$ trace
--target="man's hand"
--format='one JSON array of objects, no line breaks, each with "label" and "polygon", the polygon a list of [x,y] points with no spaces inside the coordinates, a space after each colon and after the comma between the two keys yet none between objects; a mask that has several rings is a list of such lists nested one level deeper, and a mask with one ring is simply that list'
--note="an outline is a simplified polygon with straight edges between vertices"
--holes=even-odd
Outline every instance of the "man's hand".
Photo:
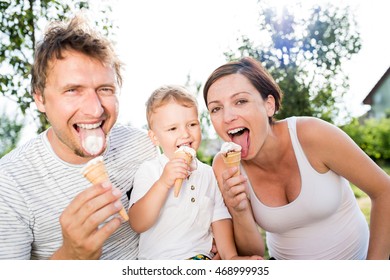
[{"label": "man's hand", "polygon": [[51,259],[99,259],[102,253],[102,248],[105,241],[120,227],[121,219],[115,217],[100,227],[100,225],[110,217],[121,210],[122,206],[120,202],[121,193],[119,189],[113,188],[111,184],[107,183],[93,185],[75,197],[75,198],[64,211],[60,217],[60,223],[62,228],[63,240],[63,244],[56,253],[55,252]]}]

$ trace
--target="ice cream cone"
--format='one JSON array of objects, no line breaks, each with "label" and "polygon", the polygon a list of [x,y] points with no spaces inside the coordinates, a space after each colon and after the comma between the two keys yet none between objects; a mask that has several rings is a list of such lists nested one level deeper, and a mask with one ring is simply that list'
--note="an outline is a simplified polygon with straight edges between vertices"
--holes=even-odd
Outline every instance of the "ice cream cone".
[{"label": "ice cream cone", "polygon": [[[239,167],[241,159],[241,151],[231,151],[233,152],[228,152],[226,156],[223,156],[223,159],[225,163],[229,168],[232,167]],[[236,176],[240,175],[240,169],[238,168],[237,172],[233,175]]]},{"label": "ice cream cone", "polygon": [[[182,158],[186,160],[187,164],[190,164],[193,158],[192,155],[184,151],[179,151],[175,153],[175,158]],[[175,180],[174,187],[174,196],[177,197],[178,197],[179,192],[180,192],[183,181],[183,179],[179,178]]]},{"label": "ice cream cone", "polygon": [[[103,183],[104,182],[109,181],[109,177],[104,163],[102,157],[97,157],[89,162],[82,171],[83,176],[87,179],[93,184]],[[125,209],[124,210],[123,206],[119,213],[124,220],[128,221],[129,218]]]}]

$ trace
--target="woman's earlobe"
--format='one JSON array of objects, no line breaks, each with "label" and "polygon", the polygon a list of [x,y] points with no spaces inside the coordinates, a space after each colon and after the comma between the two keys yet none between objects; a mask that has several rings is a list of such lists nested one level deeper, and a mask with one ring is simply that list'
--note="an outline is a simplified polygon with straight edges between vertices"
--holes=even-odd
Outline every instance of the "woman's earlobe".
[{"label": "woman's earlobe", "polygon": [[276,113],[275,110],[275,101],[274,96],[270,95],[269,94],[266,100],[265,99],[266,105],[267,114],[270,118],[271,117]]}]

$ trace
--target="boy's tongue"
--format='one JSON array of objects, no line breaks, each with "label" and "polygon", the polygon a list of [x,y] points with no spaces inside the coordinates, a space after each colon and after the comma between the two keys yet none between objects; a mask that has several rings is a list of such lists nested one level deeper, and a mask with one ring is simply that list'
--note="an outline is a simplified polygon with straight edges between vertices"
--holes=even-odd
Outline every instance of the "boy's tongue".
[{"label": "boy's tongue", "polygon": [[92,129],[86,129],[80,128],[79,133],[81,140],[81,144],[85,152],[93,156],[93,155],[97,155],[101,153],[105,145],[105,135],[103,131],[99,126],[98,128]]},{"label": "boy's tongue", "polygon": [[241,156],[244,157],[247,155],[249,147],[249,131],[246,129],[242,134],[235,136],[232,138],[232,142],[233,142],[241,146],[242,148],[241,152]]}]

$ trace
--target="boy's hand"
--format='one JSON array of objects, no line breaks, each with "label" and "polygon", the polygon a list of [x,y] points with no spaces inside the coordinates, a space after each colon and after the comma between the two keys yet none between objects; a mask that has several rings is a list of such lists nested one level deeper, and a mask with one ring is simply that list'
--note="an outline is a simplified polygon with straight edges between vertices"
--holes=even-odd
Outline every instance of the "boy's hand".
[{"label": "boy's hand", "polygon": [[165,166],[162,174],[159,180],[161,184],[162,184],[168,188],[168,189],[172,188],[176,179],[184,179],[188,177],[190,169],[189,165],[188,165],[184,159],[179,158],[175,158],[175,159],[170,160]]}]

